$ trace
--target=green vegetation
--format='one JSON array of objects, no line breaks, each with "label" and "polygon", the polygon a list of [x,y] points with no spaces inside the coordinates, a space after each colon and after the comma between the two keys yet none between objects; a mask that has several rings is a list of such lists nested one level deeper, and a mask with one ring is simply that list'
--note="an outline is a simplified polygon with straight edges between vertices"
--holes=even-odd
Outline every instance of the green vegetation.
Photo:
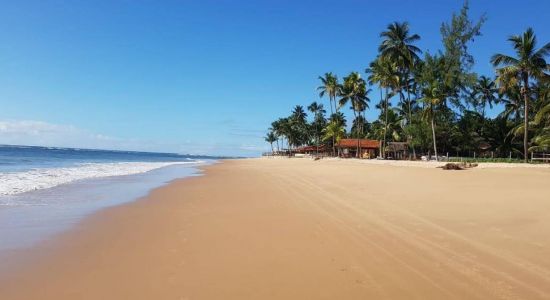
[{"label": "green vegetation", "polygon": [[[327,116],[322,104],[314,102],[307,108],[312,115],[311,122],[301,106],[296,106],[290,116],[273,122],[266,140],[272,145],[286,142],[289,149],[304,145],[313,145],[332,150],[332,155],[338,155],[336,146],[341,138],[367,138],[381,140],[383,155],[389,142],[407,142],[410,159],[416,159],[420,155],[464,157],[476,157],[474,161],[501,162],[527,162],[533,152],[550,152],[550,66],[547,61],[550,51],[550,42],[540,45],[533,30],[529,28],[522,34],[509,36],[510,54],[495,54],[490,61],[496,73],[480,75],[472,71],[475,61],[468,49],[479,35],[486,20],[485,16],[471,20],[467,1],[460,11],[452,15],[450,20],[442,24],[440,29],[442,45],[441,50],[434,53],[424,52],[415,45],[421,37],[412,31],[407,22],[392,22],[380,35],[381,39],[377,55],[367,66],[365,79],[357,72],[352,72],[340,80],[337,75],[329,72],[320,77],[319,97],[328,100],[331,115]],[[377,101],[372,107],[380,111],[378,118],[369,123],[364,114],[370,107],[370,101]],[[342,108],[349,108],[353,115],[348,132],[347,120],[342,112]],[[494,117],[487,117],[487,108],[503,110]],[[373,97],[371,90],[378,90]],[[459,161],[471,161],[462,157]]]}]

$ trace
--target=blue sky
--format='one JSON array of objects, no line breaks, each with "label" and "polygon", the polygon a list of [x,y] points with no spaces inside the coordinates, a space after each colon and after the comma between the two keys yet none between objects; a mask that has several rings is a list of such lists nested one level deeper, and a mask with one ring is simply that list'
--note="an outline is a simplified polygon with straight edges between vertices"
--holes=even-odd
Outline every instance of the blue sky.
[{"label": "blue sky", "polygon": [[[110,1],[1,1],[0,20],[0,144],[8,143],[177,152],[181,153],[253,156],[268,148],[262,138],[273,119],[287,115],[295,104],[307,105],[318,100],[318,75],[331,71],[343,76],[352,71],[362,71],[376,55],[380,32],[392,21],[409,21],[412,32],[422,35],[418,47],[434,52],[441,48],[439,26],[463,5],[460,0],[424,1]],[[541,44],[550,40],[549,1],[484,1],[470,1],[471,16],[476,18],[486,11],[488,20],[482,29],[483,35],[470,46],[476,60],[475,72],[493,75],[488,57],[497,52],[511,53],[506,38],[511,34],[521,33],[529,26],[534,28]],[[373,109],[366,115],[370,121],[379,113]],[[373,106],[378,93],[372,92]]]}]

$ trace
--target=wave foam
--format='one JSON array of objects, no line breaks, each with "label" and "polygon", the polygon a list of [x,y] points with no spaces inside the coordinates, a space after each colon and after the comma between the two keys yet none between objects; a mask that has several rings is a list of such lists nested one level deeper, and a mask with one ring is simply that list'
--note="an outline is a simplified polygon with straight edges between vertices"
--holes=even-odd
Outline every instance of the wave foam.
[{"label": "wave foam", "polygon": [[104,177],[129,175],[143,173],[156,169],[172,165],[195,164],[199,162],[119,162],[117,163],[88,163],[73,167],[60,168],[34,169],[29,171],[21,172],[0,173],[0,195],[6,196],[18,194],[30,191],[49,188],[79,180]]}]

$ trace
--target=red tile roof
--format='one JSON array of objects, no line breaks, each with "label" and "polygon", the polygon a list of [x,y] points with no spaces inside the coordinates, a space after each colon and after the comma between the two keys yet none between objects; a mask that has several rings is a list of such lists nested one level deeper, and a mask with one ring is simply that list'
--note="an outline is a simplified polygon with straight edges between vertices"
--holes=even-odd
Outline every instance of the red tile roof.
[{"label": "red tile roof", "polygon": [[[377,140],[364,139],[360,139],[360,147],[364,149],[376,149],[380,148],[380,142]],[[346,148],[356,148],[358,143],[358,139],[341,139],[339,145],[339,147]]]}]

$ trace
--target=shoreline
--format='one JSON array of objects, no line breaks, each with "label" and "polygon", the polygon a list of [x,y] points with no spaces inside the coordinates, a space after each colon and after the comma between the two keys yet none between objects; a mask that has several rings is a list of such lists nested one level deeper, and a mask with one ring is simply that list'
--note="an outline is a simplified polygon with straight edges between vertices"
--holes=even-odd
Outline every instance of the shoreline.
[{"label": "shoreline", "polygon": [[[467,299],[492,299],[515,298],[544,299],[550,296],[550,260],[546,254],[550,246],[550,205],[545,197],[550,191],[545,183],[550,175],[548,168],[474,169],[462,172],[425,168],[392,168],[382,165],[335,161],[244,159],[222,161],[217,164],[199,167],[204,176],[177,179],[135,201],[104,209],[86,218],[72,229],[36,247],[16,254],[24,263],[8,274],[0,274],[0,297],[8,299],[96,299],[101,298],[174,299],[366,299],[456,298]],[[518,178],[522,178],[523,187],[512,184]],[[529,206],[520,197],[529,199]]]},{"label": "shoreline", "polygon": [[62,233],[92,214],[103,209],[130,202],[148,195],[151,190],[165,185],[176,179],[200,175],[199,170],[195,167],[209,164],[214,162],[198,162],[194,164],[179,164],[166,166],[141,173],[135,174],[84,179],[69,183],[62,184],[46,189],[40,189],[1,198],[5,205],[0,205],[0,255],[0,262],[6,252],[16,252],[25,248],[32,247],[36,244]]}]

